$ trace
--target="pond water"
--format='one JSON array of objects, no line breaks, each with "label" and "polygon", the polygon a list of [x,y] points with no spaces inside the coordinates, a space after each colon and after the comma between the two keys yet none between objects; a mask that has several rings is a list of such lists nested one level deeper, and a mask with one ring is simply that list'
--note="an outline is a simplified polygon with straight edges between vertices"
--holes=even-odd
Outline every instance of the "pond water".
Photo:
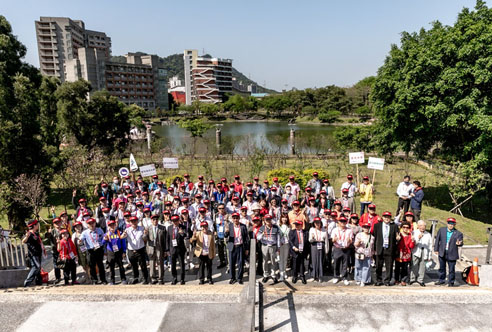
[{"label": "pond water", "polygon": [[[233,153],[241,155],[245,155],[257,148],[269,153],[280,153],[287,154],[291,152],[289,140],[291,127],[295,129],[295,146],[296,152],[309,153],[326,153],[335,150],[334,132],[335,126],[310,124],[297,124],[292,126],[285,122],[230,122],[218,123],[221,132],[222,140],[221,149],[222,153]],[[161,138],[163,146],[171,148],[174,153],[191,153],[193,146],[193,140],[188,132],[177,125],[156,125],[152,128],[157,137]],[[198,153],[212,153],[216,146],[216,128],[214,127],[206,132],[204,136],[195,140],[195,148]]]}]

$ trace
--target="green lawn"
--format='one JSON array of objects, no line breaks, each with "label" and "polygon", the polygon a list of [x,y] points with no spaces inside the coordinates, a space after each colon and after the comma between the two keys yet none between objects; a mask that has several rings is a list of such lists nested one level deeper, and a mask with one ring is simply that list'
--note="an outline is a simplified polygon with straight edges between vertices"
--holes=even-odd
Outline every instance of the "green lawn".
[{"label": "green lawn", "polygon": [[[422,218],[426,220],[435,219],[441,221],[443,226],[446,219],[451,216],[455,217],[458,221],[457,228],[465,233],[465,244],[485,244],[488,237],[486,233],[487,223],[463,217],[447,212],[450,208],[450,200],[444,186],[448,179],[444,176],[414,163],[405,163],[401,160],[391,164],[386,163],[384,171],[377,171],[375,185],[376,191],[374,202],[377,206],[377,212],[381,213],[386,210],[395,213],[397,203],[396,188],[405,174],[411,175],[412,179],[420,180],[424,188],[425,196],[422,214]],[[243,180],[248,181],[251,177],[251,169],[248,160],[234,158],[222,159],[218,160],[214,157],[202,158],[179,157],[180,169],[176,170],[164,170],[158,167],[158,172],[161,178],[168,179],[188,172],[194,180],[199,174],[203,174],[207,178],[211,177],[217,180],[224,176],[231,180],[235,174],[239,174]],[[267,158],[265,159],[263,169],[260,173],[260,179],[264,179],[270,169],[282,166],[297,169],[306,169],[313,168],[327,170],[331,176],[330,180],[337,194],[348,173],[356,174],[356,165],[349,165],[346,160],[328,159],[290,157],[282,162]],[[48,205],[55,205],[57,213],[64,209],[64,204],[67,205],[69,213],[73,212],[71,205],[71,190],[64,192],[53,191],[48,200]],[[374,170],[368,170],[364,164],[359,169],[360,176],[367,175],[372,179]],[[143,165],[151,161],[148,157],[143,160],[137,156],[138,165]],[[48,217],[48,206],[41,211],[42,217]],[[154,156],[153,160],[156,164],[160,164],[161,157]],[[7,224],[4,216],[0,221],[5,228]],[[124,166],[128,162],[127,160],[123,160]],[[485,217],[480,219],[486,221]],[[357,197],[357,206],[359,201]]]}]

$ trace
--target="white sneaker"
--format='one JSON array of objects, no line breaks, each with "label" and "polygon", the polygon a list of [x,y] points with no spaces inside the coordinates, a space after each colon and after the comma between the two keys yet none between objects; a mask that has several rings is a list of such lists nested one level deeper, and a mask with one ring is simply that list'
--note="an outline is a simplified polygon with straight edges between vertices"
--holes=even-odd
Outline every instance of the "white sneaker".
[{"label": "white sneaker", "polygon": [[338,278],[334,278],[332,281],[334,285],[335,284],[339,282],[339,279]]},{"label": "white sneaker", "polygon": [[360,282],[358,281],[356,281],[356,285],[360,285]]},{"label": "white sneaker", "polygon": [[344,280],[343,282],[345,286],[351,285],[350,284],[350,282],[348,280]]},{"label": "white sneaker", "polygon": [[362,287],[366,286],[365,285],[365,283],[364,282],[360,282],[359,286]]}]

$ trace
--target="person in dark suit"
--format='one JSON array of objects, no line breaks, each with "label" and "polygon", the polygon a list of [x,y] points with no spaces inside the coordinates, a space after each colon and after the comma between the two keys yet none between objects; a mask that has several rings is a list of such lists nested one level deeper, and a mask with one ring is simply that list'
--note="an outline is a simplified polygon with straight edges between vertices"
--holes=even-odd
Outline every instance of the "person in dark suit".
[{"label": "person in dark suit", "polygon": [[[250,238],[246,226],[238,221],[240,217],[239,213],[232,213],[232,220],[233,222],[228,225],[225,232],[225,236],[227,239],[227,244],[230,257],[229,261],[230,263],[229,269],[230,269],[231,278],[229,283],[234,284],[237,280],[239,284],[243,284],[243,275],[245,256],[248,255],[250,243]],[[238,266],[238,278],[236,281],[236,262]],[[249,277],[254,279],[254,275]]]},{"label": "person in dark suit", "polygon": [[176,265],[179,258],[181,272],[181,280],[180,282],[183,286],[185,283],[185,260],[186,248],[185,241],[186,233],[185,226],[180,224],[180,219],[178,215],[174,215],[171,217],[172,225],[168,226],[167,231],[167,243],[166,247],[168,252],[171,257],[171,270],[173,279],[172,283],[173,285],[177,284],[177,274]]},{"label": "person in dark suit", "polygon": [[158,281],[161,285],[164,284],[164,258],[166,254],[167,250],[167,232],[165,226],[158,223],[159,215],[152,215],[152,224],[147,229],[147,253],[149,257],[149,264],[151,275],[152,280],[152,284],[157,284]]},{"label": "person in dark suit", "polygon": [[391,222],[392,217],[390,212],[386,211],[382,216],[383,222],[379,222],[374,225],[373,233],[375,244],[376,268],[376,286],[380,286],[383,284],[382,279],[382,275],[383,263],[386,270],[384,285],[389,286],[391,282],[394,262],[398,251],[398,244],[400,237],[398,226]]},{"label": "person in dark suit", "polygon": [[310,245],[308,239],[308,232],[302,229],[303,225],[302,220],[297,220],[293,223],[295,224],[295,228],[289,232],[289,236],[290,252],[293,259],[293,266],[292,282],[296,283],[299,277],[301,279],[303,284],[306,284],[305,273],[305,267],[304,262],[310,249]]},{"label": "person in dark suit", "polygon": [[435,285],[441,285],[445,284],[446,274],[446,263],[448,266],[449,271],[448,278],[448,286],[453,288],[455,280],[455,268],[456,262],[459,258],[458,246],[459,247],[463,245],[463,234],[455,228],[456,224],[455,218],[447,218],[447,227],[440,228],[435,239],[434,249],[435,253],[439,258],[439,280]]}]

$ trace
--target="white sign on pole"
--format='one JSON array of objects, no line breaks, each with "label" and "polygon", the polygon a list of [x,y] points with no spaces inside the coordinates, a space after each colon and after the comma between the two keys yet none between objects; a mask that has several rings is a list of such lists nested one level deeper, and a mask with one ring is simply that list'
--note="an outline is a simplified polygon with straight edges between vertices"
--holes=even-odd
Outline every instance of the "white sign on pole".
[{"label": "white sign on pole", "polygon": [[369,157],[368,162],[367,168],[369,169],[382,170],[384,169],[384,158],[381,158]]},{"label": "white sign on pole", "polygon": [[178,158],[163,158],[163,167],[169,169],[178,169]]},{"label": "white sign on pole", "polygon": [[349,153],[349,164],[361,164],[365,163],[365,161],[364,152],[355,152],[353,153]]},{"label": "white sign on pole", "polygon": [[119,174],[121,178],[122,176],[122,178],[128,175],[129,175],[130,171],[127,169],[129,168],[123,167],[119,169]]},{"label": "white sign on pole", "polygon": [[132,171],[136,171],[138,170],[138,166],[134,157],[133,154],[130,154],[130,170]]},{"label": "white sign on pole", "polygon": [[150,165],[145,165],[140,167],[139,169],[142,177],[147,177],[152,176],[157,174],[154,164],[148,164]]}]

